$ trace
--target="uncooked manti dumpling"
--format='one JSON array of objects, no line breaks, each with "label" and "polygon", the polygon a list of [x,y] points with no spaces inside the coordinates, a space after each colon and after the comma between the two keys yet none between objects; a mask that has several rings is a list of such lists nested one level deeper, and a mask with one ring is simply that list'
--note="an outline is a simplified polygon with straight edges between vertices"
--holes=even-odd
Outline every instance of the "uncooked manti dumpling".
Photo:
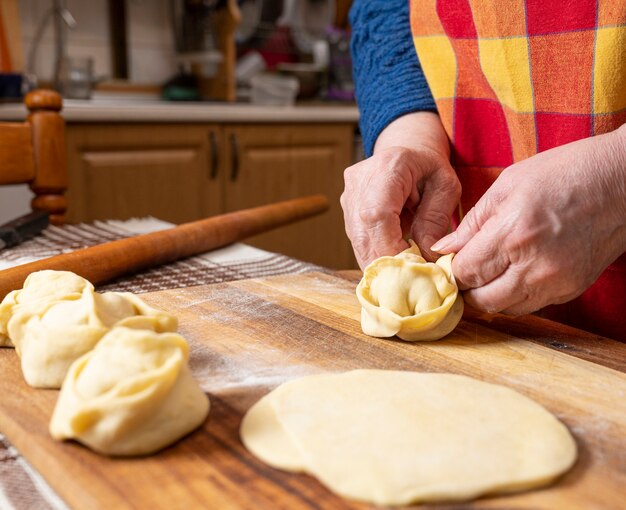
[{"label": "uncooked manti dumpling", "polygon": [[188,343],[177,333],[158,333],[121,327],[116,327],[106,334],[94,349],[73,363],[65,379],[50,424],[50,434],[57,440],[74,439],[98,452],[111,455],[143,455],[155,452],[174,442],[198,427],[205,419],[209,410],[209,400],[192,376],[188,366]]},{"label": "uncooked manti dumpling", "polygon": [[41,271],[31,274],[25,281],[22,289],[13,291],[6,295],[0,305],[0,346],[12,347],[13,345],[9,337],[8,324],[13,315],[17,314],[18,310],[34,314],[47,307],[49,303],[65,299],[78,299],[86,285],[86,280],[74,273],[61,271]]},{"label": "uncooked manti dumpling", "polygon": [[22,369],[26,382],[31,386],[45,388],[59,388],[72,362],[93,348],[112,326],[124,326],[153,330],[158,332],[175,331],[177,327],[177,319],[171,315],[148,306],[138,297],[129,293],[96,293],[92,284],[85,279],[71,272],[47,270],[33,273],[26,279],[23,289],[10,292],[0,305],[0,340],[5,346],[12,342],[21,360]]},{"label": "uncooked manti dumpling", "polygon": [[410,248],[393,257],[388,256],[380,257],[367,266],[356,292],[362,306],[361,317],[361,324],[363,332],[368,335],[378,337],[391,337],[395,335],[404,340],[411,341],[438,340],[452,331],[460,321],[463,311],[463,300],[459,292],[451,267],[453,254],[441,257],[434,263],[429,263],[423,258],[417,246],[412,240]]}]

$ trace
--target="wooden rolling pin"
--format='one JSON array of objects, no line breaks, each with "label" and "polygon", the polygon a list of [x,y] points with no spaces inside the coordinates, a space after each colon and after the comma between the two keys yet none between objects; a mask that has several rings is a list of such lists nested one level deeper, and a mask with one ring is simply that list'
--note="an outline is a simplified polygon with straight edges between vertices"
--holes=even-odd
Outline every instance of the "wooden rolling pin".
[{"label": "wooden rolling pin", "polygon": [[184,224],[165,230],[109,242],[0,271],[0,299],[13,290],[21,288],[27,276],[32,272],[47,269],[72,271],[97,285],[125,275],[136,273],[151,267],[168,263],[215,249],[263,232],[322,213],[328,209],[329,203],[324,195],[315,195],[264,206],[242,210]]}]

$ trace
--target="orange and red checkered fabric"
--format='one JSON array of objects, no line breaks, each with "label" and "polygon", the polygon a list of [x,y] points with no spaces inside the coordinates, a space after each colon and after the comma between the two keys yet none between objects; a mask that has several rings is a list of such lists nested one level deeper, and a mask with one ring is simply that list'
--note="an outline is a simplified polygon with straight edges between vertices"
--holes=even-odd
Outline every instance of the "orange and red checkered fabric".
[{"label": "orange and red checkered fabric", "polygon": [[503,168],[544,150],[590,136],[614,130],[626,121],[626,0],[411,0],[411,26],[418,57],[453,148],[453,162],[463,187],[462,210],[468,210],[490,186]]},{"label": "orange and red checkered fabric", "polygon": [[[491,185],[504,168],[539,152],[580,139],[615,130],[626,121],[626,0],[410,0],[413,38],[420,63],[437,106],[441,120],[452,143],[453,163],[463,188],[461,211],[470,209]],[[551,307],[546,312],[550,318],[617,339],[626,340],[626,253],[608,268],[594,285],[576,299],[565,304]]]}]

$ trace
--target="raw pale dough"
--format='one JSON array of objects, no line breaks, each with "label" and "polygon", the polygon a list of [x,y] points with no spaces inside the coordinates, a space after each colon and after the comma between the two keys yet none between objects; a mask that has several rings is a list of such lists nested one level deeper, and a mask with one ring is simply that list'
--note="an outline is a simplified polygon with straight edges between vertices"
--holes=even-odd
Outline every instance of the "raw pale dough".
[{"label": "raw pale dough", "polygon": [[209,410],[209,400],[192,377],[188,365],[188,346],[183,337],[175,333],[158,333],[121,327],[116,327],[106,334],[94,349],[73,363],[64,381],[50,425],[50,434],[57,440],[74,439],[101,453],[112,455],[141,455],[153,453],[176,441],[196,428],[205,420]]},{"label": "raw pale dough", "polygon": [[576,459],[576,445],[567,428],[545,409],[528,398],[506,387],[485,383],[465,376],[377,370],[358,370],[347,373],[309,376],[282,385],[264,397],[248,411],[241,425],[241,437],[244,444],[258,458],[277,468],[310,473],[335,492],[348,498],[384,505],[400,505],[414,502],[468,500],[482,495],[523,490],[547,484],[569,469]]},{"label": "raw pale dough", "polygon": [[85,286],[86,280],[73,273],[60,271],[42,271],[31,274],[26,280],[22,289],[13,291],[6,295],[0,305],[0,346],[12,347],[13,345],[9,337],[8,326],[10,320],[20,309],[24,312],[36,313],[45,308],[49,302],[55,302],[61,300],[79,299]]},{"label": "raw pale dough", "polygon": [[438,340],[452,331],[460,321],[463,311],[463,301],[451,270],[452,254],[441,257],[434,263],[429,263],[423,258],[416,244],[411,241],[411,247],[394,257],[387,256],[376,259],[365,269],[363,277],[357,288],[357,296],[362,306],[361,315],[361,324],[363,332],[368,335],[378,337],[391,337],[395,335],[404,340],[411,341],[419,341]]},{"label": "raw pale dough", "polygon": [[114,326],[124,326],[161,332],[177,330],[177,319],[171,315],[148,306],[138,297],[130,293],[95,293],[92,283],[71,272],[47,270],[33,273],[26,279],[23,289],[9,293],[0,305],[0,345],[10,345],[9,338],[20,357],[22,369],[26,382],[32,386],[44,388],[59,388],[71,363],[94,347],[104,334]]}]

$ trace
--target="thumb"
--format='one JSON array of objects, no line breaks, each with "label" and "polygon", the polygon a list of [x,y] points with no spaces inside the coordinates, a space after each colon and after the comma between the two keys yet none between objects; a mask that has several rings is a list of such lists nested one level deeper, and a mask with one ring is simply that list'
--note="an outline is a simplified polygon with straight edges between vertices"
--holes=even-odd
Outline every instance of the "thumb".
[{"label": "thumb", "polygon": [[427,259],[434,260],[438,257],[437,253],[431,249],[434,243],[448,232],[452,215],[458,204],[460,196],[460,184],[454,175],[453,179],[446,178],[445,182],[440,182],[444,179],[434,179],[427,181],[412,225],[411,232],[414,239]]},{"label": "thumb", "polygon": [[489,200],[483,197],[463,218],[460,224],[456,230],[442,238],[431,247],[432,251],[440,253],[458,253],[480,230],[490,216]]}]

